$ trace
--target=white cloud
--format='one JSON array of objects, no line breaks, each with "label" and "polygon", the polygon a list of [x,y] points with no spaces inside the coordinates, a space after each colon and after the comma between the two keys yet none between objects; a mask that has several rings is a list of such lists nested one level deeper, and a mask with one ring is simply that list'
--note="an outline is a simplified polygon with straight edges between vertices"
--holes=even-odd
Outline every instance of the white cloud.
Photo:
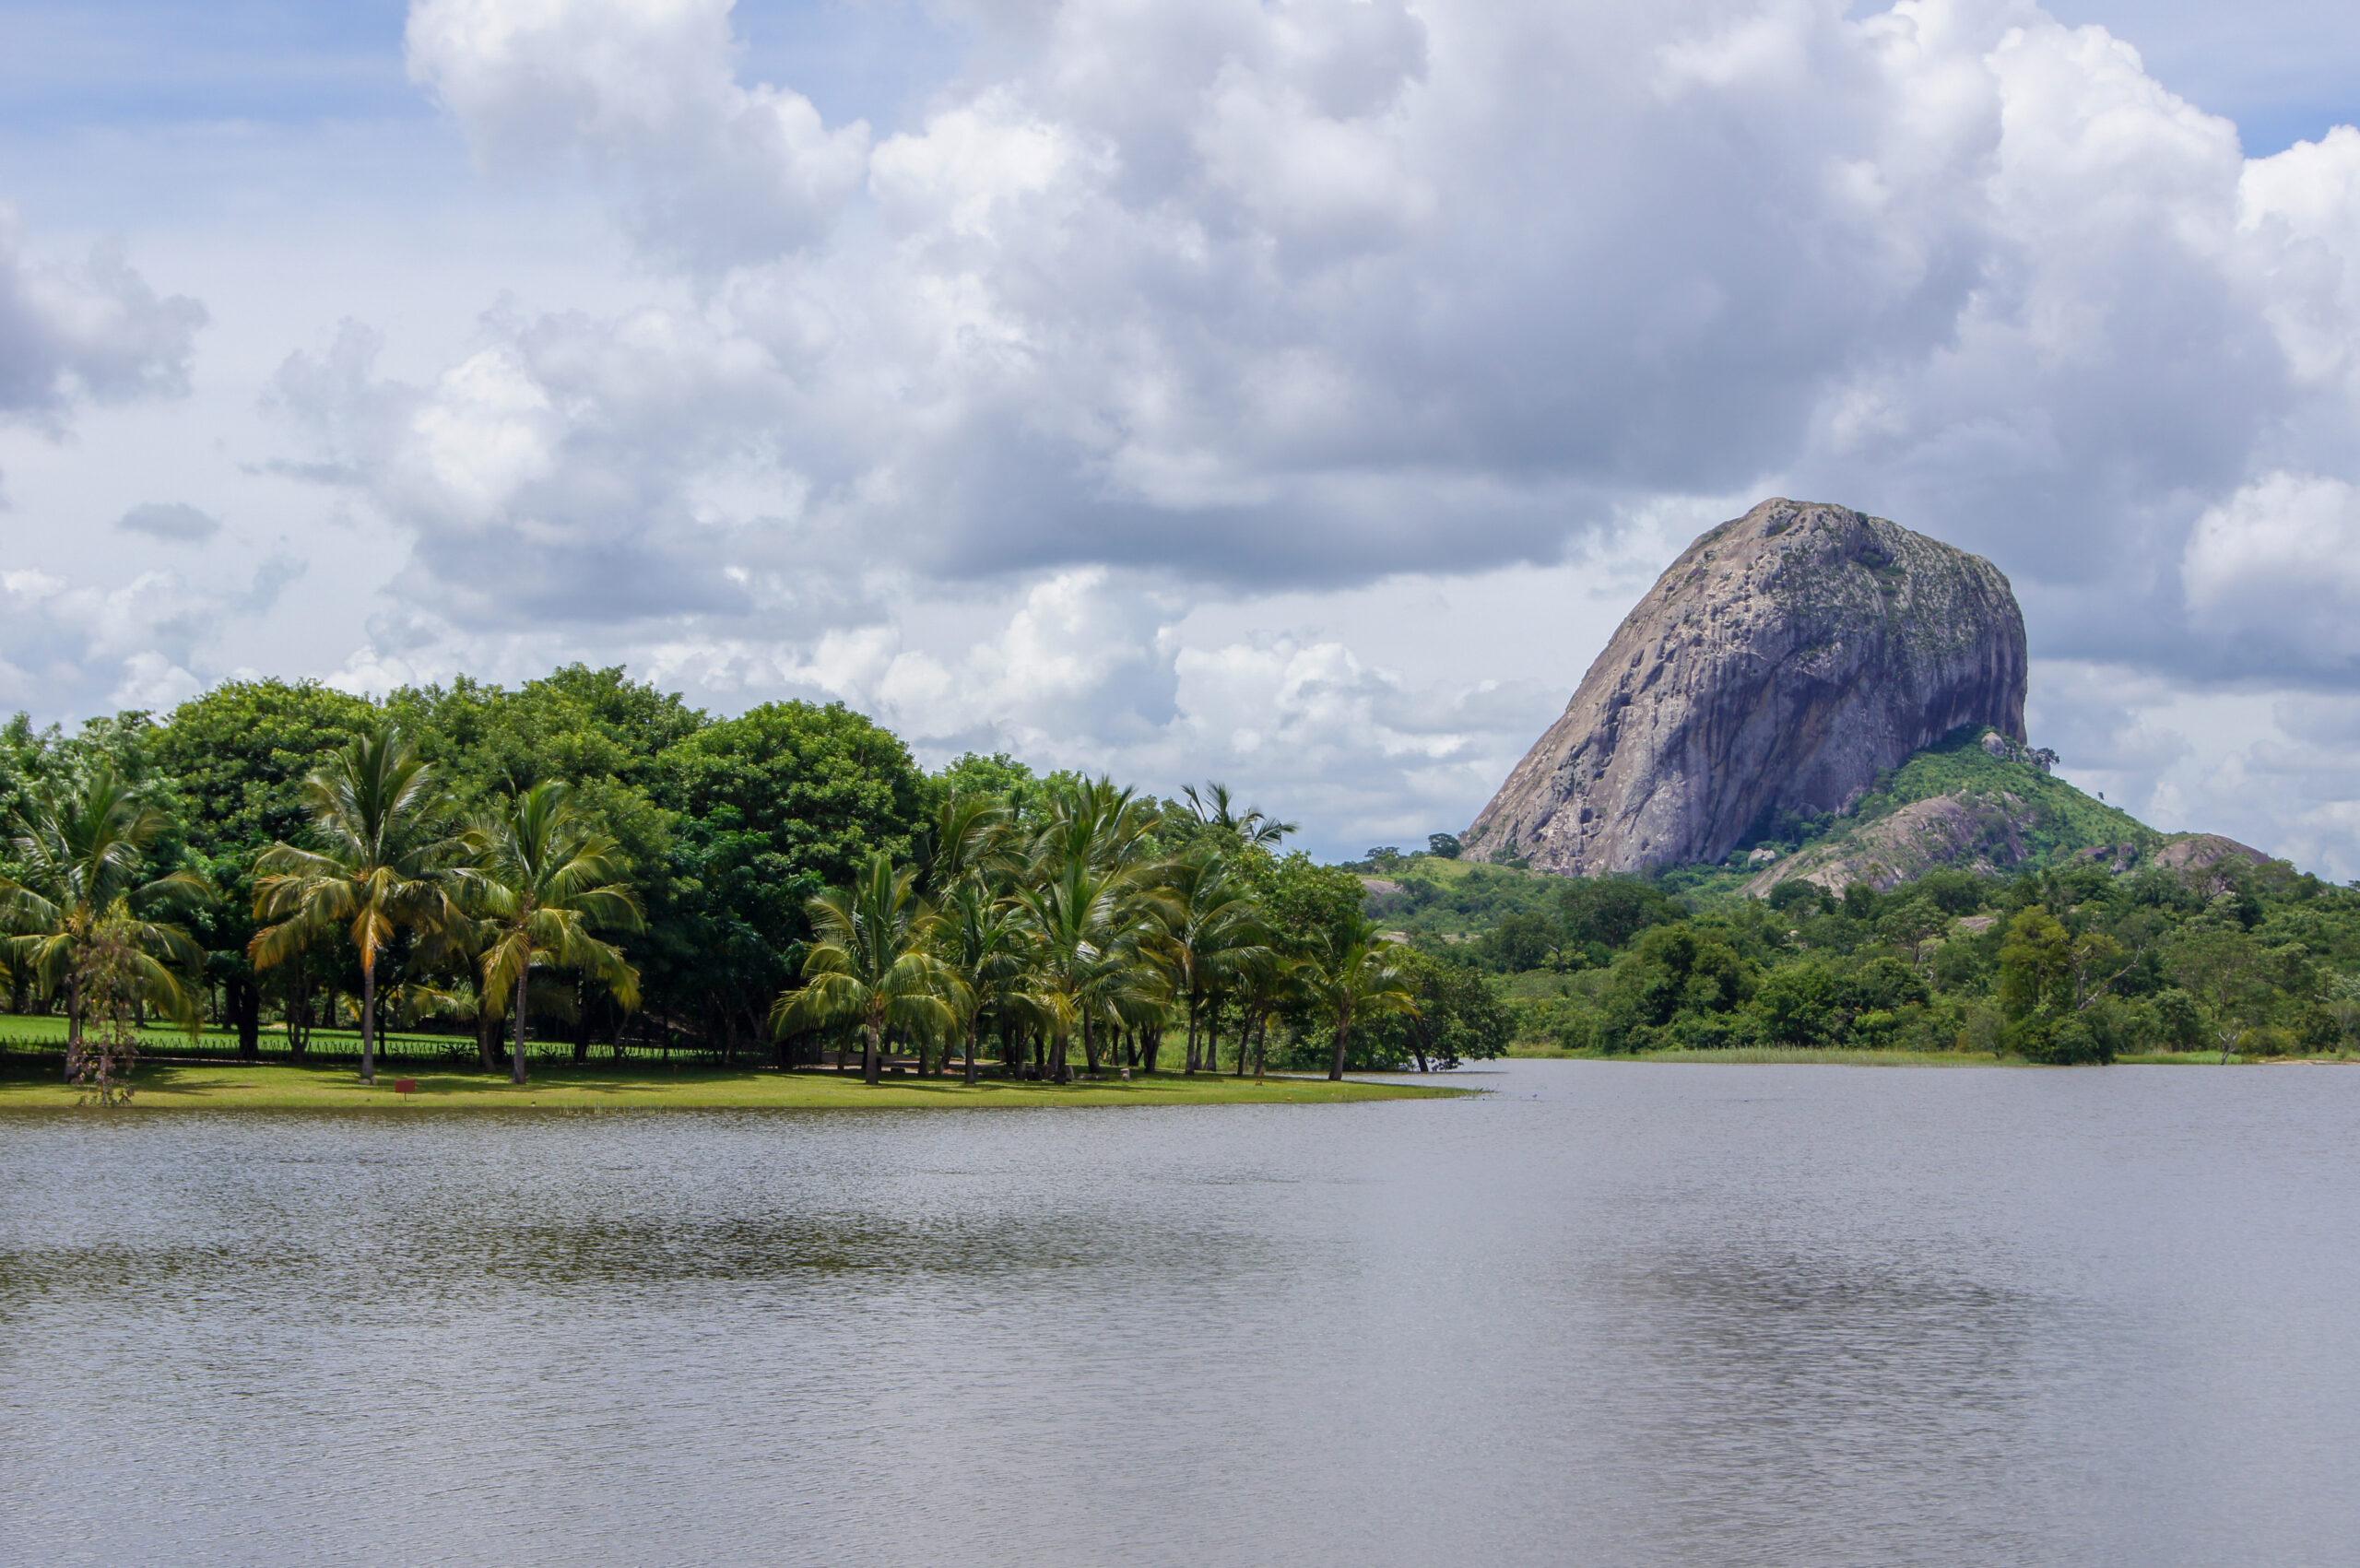
[{"label": "white cloud", "polygon": [[2327,476],[2275,473],[2239,489],[2201,515],[2186,548],[2183,574],[2192,622],[2220,644],[2229,644],[2241,665],[2293,672],[2349,675],[2360,653],[2360,485]]},{"label": "white cloud", "polygon": [[[777,694],[844,693],[937,747],[1002,743],[1169,782],[1226,770],[1350,841],[1462,823],[1578,676],[1587,654],[1537,593],[1506,594],[1531,631],[1504,636],[1474,584],[1558,580],[1600,544],[1682,532],[1772,491],[1849,501],[1992,556],[2024,595],[2038,667],[2036,722],[2094,783],[2159,815],[2214,809],[2324,845],[2344,831],[2323,769],[2276,819],[2237,801],[2323,744],[2268,725],[2219,728],[2216,693],[2268,706],[2349,682],[2360,395],[2360,131],[2248,159],[2231,124],[2165,89],[2122,38],[2063,25],[2030,0],[1634,0],[1445,7],[1392,0],[1083,1],[945,6],[954,59],[870,132],[791,53],[747,69],[726,0],[415,0],[407,64],[508,190],[598,192],[634,242],[639,267],[560,295],[437,268],[424,221],[414,292],[352,300],[383,327],[275,349],[281,473],[405,563],[353,593],[366,626],[322,659],[363,684],[471,668],[513,678],[557,657],[627,658],[721,706]],[[0,324],[0,365],[33,364],[20,419],[186,375],[186,352],[11,351]],[[51,344],[141,340],[68,321],[167,322],[97,265],[68,271],[90,312],[42,308]],[[247,499],[176,489],[234,520],[214,546],[327,561],[339,547],[255,537]],[[32,275],[6,252],[0,323]]]},{"label": "white cloud", "polygon": [[64,435],[69,413],[78,405],[176,395],[186,392],[195,337],[206,314],[197,301],[181,296],[160,297],[128,264],[120,244],[100,243],[77,263],[38,257],[27,250],[15,209],[0,202],[0,420],[25,423],[53,438]]},{"label": "white cloud", "polygon": [[406,39],[410,73],[460,120],[488,162],[528,167],[560,155],[580,155],[622,184],[632,230],[649,249],[708,267],[775,254],[818,238],[864,178],[870,134],[861,122],[830,130],[808,98],[790,89],[737,82],[729,0],[418,0],[409,12]]},{"label": "white cloud", "polygon": [[144,573],[112,589],[75,584],[46,572],[0,570],[0,710],[88,715],[127,709],[168,707],[202,689],[187,666],[197,623],[187,606],[183,583],[166,573]]}]

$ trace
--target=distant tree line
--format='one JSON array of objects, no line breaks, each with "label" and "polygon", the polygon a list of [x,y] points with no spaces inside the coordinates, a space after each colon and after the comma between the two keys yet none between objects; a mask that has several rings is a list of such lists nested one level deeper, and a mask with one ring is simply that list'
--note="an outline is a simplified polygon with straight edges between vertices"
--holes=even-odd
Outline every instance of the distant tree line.
[{"label": "distant tree line", "polygon": [[1505,1047],[1509,1013],[1469,964],[1391,942],[1363,914],[1359,878],[1281,848],[1292,828],[1209,785],[1167,801],[1079,774],[1039,776],[1014,758],[969,755],[929,775],[890,732],[840,704],[772,703],[718,720],[623,672],[574,666],[512,689],[465,678],[369,701],[313,683],[232,681],[163,714],[123,713],[67,733],[18,719],[0,732],[0,928],[8,1008],[62,1020],[71,1057],[86,1035],[85,982],[155,1017],[218,1030],[240,1055],[303,1049],[316,1029],[357,1029],[365,1073],[386,1027],[472,1036],[485,1068],[525,1075],[526,1038],[568,1039],[580,1060],[600,1042],[655,1040],[732,1060],[809,1061],[834,1048],[877,1075],[887,1057],[1060,1079],[1089,1072],[1310,1067],[1448,1067]]},{"label": "distant tree line", "polygon": [[1753,1045],[1990,1051],[2048,1063],[2098,1063],[2134,1054],[2295,1055],[2360,1050],[2360,893],[2287,868],[2233,860],[2183,870],[2152,867],[2123,875],[2092,863],[2001,879],[1947,868],[1883,892],[1856,882],[1839,895],[1804,880],[1783,882],[1764,900],[1730,896],[1690,904],[1649,880],[1609,877],[1523,890],[1470,941],[1419,937],[1421,945],[1472,959],[1516,1008],[1520,1037],[1603,1054]]}]

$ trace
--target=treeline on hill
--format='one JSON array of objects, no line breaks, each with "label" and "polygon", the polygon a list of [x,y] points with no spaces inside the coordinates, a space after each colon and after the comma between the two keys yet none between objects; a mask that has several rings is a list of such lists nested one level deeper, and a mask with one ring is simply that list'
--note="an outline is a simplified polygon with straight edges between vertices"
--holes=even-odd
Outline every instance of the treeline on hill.
[{"label": "treeline on hill", "polygon": [[977,1053],[1027,1077],[1137,1067],[1444,1067],[1505,1049],[1508,1013],[1466,962],[1386,942],[1363,915],[1359,878],[1281,848],[1291,826],[1235,807],[1218,785],[1167,802],[1072,774],[1040,776],[1009,757],[969,755],[928,775],[897,737],[845,707],[782,701],[718,721],[622,671],[573,666],[512,690],[465,678],[369,701],[311,683],[230,682],[161,715],[127,713],[68,734],[18,718],[0,733],[0,899],[10,1011],[56,1019],[75,1041],[99,993],[233,1037],[239,1055],[305,1050],[315,1030],[360,1029],[365,1050],[390,1027],[466,1041],[492,1068],[508,1036],[521,1077],[525,1035],[571,1041],[574,1058],[630,1042],[792,1066],[831,1049],[916,1054],[922,1070]]},{"label": "treeline on hill", "polygon": [[1363,864],[1386,918],[1422,948],[1473,959],[1514,1008],[1522,1043],[1599,1055],[1746,1046],[1988,1051],[2048,1063],[2106,1062],[2124,1055],[2195,1052],[2278,1056],[2360,1048],[2360,894],[2284,867],[2234,859],[2189,870],[2151,868],[2122,876],[2094,863],[2003,879],[1945,868],[1884,893],[1856,883],[1839,898],[1805,880],[1782,883],[1766,898],[1682,899],[1656,881],[1628,878],[1566,880],[1381,850]]}]

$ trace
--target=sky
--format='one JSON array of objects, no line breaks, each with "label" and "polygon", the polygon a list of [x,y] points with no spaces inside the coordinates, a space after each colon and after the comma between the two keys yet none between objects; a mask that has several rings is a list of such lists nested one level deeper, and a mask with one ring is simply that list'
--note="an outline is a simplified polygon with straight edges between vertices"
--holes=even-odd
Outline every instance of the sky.
[{"label": "sky", "polygon": [[2360,867],[2360,9],[2325,0],[347,0],[0,2],[0,707],[48,721],[171,704],[226,678],[313,677],[353,690],[618,662],[721,714],[775,698],[841,699],[886,722],[929,764],[974,749],[1109,772],[1161,792],[1218,777],[1334,855],[1463,828],[1557,712],[1624,612],[1688,538],[1771,494],[1852,504],[1988,556],[2015,584],[2032,642],[2030,728],[2071,780],[2164,828],[2224,831],[2342,880]]}]

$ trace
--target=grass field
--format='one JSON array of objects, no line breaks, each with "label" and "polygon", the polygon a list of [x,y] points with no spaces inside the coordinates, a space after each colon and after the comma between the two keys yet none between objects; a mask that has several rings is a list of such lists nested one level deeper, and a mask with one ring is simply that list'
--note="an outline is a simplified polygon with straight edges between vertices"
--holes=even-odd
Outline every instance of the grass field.
[{"label": "grass field", "polygon": [[[686,1071],[671,1075],[551,1067],[535,1072],[534,1081],[520,1088],[490,1075],[414,1073],[415,1093],[397,1093],[395,1072],[382,1072],[375,1086],[364,1086],[349,1068],[287,1065],[206,1066],[150,1062],[138,1068],[126,1114],[174,1110],[242,1111],[353,1111],[407,1114],[438,1110],[851,1109],[1005,1108],[1091,1105],[1299,1103],[1444,1097],[1473,1091],[1438,1085],[1271,1077],[1262,1083],[1227,1078],[1171,1076],[1068,1085],[986,1081],[971,1090],[958,1079],[891,1079],[872,1089],[854,1074]],[[42,1072],[34,1077],[18,1063],[0,1080],[0,1113],[52,1112],[77,1108],[79,1091]]]}]

